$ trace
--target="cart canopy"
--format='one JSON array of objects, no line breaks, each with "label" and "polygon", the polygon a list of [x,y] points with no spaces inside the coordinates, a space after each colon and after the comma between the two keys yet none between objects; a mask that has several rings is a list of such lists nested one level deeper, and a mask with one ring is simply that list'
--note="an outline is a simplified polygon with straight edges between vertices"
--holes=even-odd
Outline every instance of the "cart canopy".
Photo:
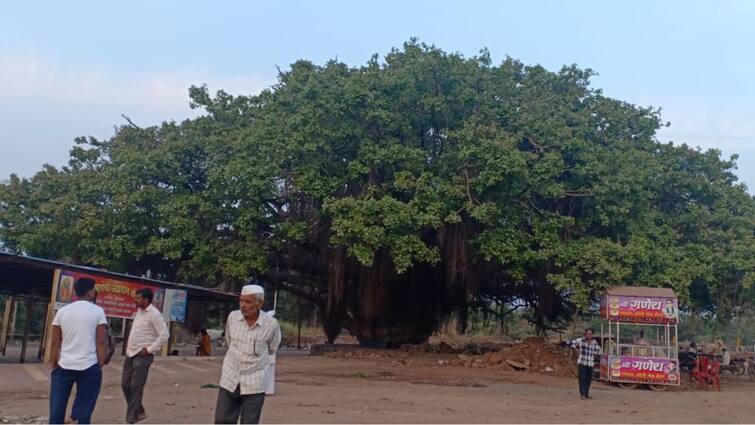
[{"label": "cart canopy", "polygon": [[678,323],[678,302],[675,292],[669,288],[640,287],[622,286],[608,288],[601,302],[601,316],[611,321],[642,323]]}]

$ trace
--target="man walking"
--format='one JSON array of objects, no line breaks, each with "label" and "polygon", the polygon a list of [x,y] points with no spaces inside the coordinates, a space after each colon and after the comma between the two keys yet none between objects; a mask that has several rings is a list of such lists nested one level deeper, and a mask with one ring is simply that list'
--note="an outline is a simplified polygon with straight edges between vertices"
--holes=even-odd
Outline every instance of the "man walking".
[{"label": "man walking", "polygon": [[595,356],[601,354],[601,349],[597,342],[593,338],[593,330],[589,328],[584,331],[584,337],[574,340],[571,345],[578,353],[578,378],[580,395],[582,400],[590,399],[589,391],[593,375]]},{"label": "man walking", "polygon": [[236,424],[240,418],[243,424],[258,424],[265,396],[265,373],[271,356],[275,355],[281,339],[279,323],[272,316],[260,310],[264,303],[264,289],[257,285],[245,285],[242,290],[239,300],[240,309],[230,313],[227,320],[226,333],[228,348],[224,359],[215,414],[215,423]]},{"label": "man walking", "polygon": [[106,317],[103,309],[95,304],[96,299],[95,282],[92,278],[79,278],[74,285],[74,291],[78,300],[61,308],[54,317],[51,339],[51,363],[52,367],[49,409],[49,422],[55,425],[64,423],[67,406],[73,384],[76,383],[76,394],[70,417],[70,422],[89,425],[101,387],[102,377],[101,366],[105,364],[106,352]]},{"label": "man walking", "polygon": [[146,412],[142,404],[143,392],[148,376],[149,368],[154,358],[154,353],[160,350],[169,337],[169,332],[162,315],[152,304],[154,294],[150,288],[142,288],[136,291],[134,302],[138,309],[134,317],[127,345],[127,357],[124,362],[122,374],[122,388],[127,404],[126,419],[127,423],[136,423],[147,418]]}]

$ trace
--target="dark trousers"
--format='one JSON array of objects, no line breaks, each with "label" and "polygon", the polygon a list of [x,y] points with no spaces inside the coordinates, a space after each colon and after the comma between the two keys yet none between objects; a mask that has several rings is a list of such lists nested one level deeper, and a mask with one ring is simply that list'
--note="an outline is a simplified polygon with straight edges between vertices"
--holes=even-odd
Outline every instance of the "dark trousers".
[{"label": "dark trousers", "polygon": [[233,393],[221,387],[219,390],[215,413],[215,424],[237,424],[240,416],[241,424],[257,424],[259,423],[265,396],[264,392],[255,394],[241,395],[239,385]]},{"label": "dark trousers", "polygon": [[51,383],[49,407],[49,424],[64,424],[65,416],[68,402],[73,385],[76,384],[76,394],[70,417],[82,424],[89,424],[93,413],[100,390],[102,381],[102,372],[100,366],[96,364],[82,371],[65,369],[58,367],[51,372]]},{"label": "dark trousers", "polygon": [[589,397],[589,391],[593,376],[594,367],[585,366],[580,364],[578,367],[578,375],[579,387],[580,395],[584,397]]},{"label": "dark trousers", "polygon": [[149,368],[153,361],[154,355],[143,356],[139,355],[132,357],[127,357],[124,362],[121,383],[123,392],[127,403],[126,420],[129,423],[135,423],[140,415],[146,412],[142,404],[144,387],[148,377]]}]

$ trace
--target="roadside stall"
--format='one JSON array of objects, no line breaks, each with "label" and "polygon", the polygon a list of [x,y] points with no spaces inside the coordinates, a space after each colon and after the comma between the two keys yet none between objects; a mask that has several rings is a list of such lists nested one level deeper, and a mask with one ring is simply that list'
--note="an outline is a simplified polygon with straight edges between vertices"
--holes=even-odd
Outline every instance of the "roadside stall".
[{"label": "roadside stall", "polygon": [[601,324],[601,340],[606,342],[600,360],[600,380],[617,383],[621,388],[634,388],[640,385],[647,385],[654,390],[662,390],[679,385],[680,381],[677,340],[678,306],[677,298],[673,290],[666,288],[634,287],[612,287],[607,290],[601,301],[600,315],[603,320]]},{"label": "roadside stall", "polygon": [[[131,322],[136,309],[133,300],[134,291],[147,286],[154,292],[153,303],[169,325],[171,338],[162,351],[166,355],[175,343],[178,331],[186,329],[194,332],[204,327],[209,307],[213,306],[216,312],[223,308],[223,320],[237,300],[238,295],[190,284],[170,282],[113,272],[107,270],[0,252],[0,293],[5,299],[0,330],[0,360],[4,360],[11,355],[18,356],[18,362],[37,361],[49,354],[51,323],[56,311],[63,306],[76,300],[73,283],[80,277],[89,277],[95,280],[97,293],[96,303],[103,308],[109,321],[116,326],[113,332],[116,339],[121,338],[127,340]],[[14,333],[17,307],[23,301],[26,305],[20,351],[14,350],[6,355],[6,347]],[[29,344],[34,344],[37,348],[26,350]],[[37,353],[26,353],[31,350]]]}]

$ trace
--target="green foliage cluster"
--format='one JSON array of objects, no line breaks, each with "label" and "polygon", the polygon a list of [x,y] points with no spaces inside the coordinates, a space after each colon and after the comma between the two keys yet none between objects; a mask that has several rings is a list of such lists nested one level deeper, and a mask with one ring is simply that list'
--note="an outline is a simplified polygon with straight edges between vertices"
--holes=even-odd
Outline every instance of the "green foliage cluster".
[{"label": "green foliage cluster", "polygon": [[78,138],[66,168],[45,167],[29,180],[13,176],[0,189],[0,242],[9,251],[94,265],[140,275],[234,289],[253,277],[290,291],[321,306],[329,337],[344,325],[364,339],[382,338],[394,343],[425,339],[449,313],[460,313],[462,325],[470,303],[486,309],[492,304],[517,303],[526,306],[531,320],[544,330],[579,312],[593,309],[596,294],[611,285],[665,286],[676,290],[688,311],[724,319],[753,300],[755,202],[733,173],[736,157],[722,160],[720,152],[658,142],[656,132],[663,124],[659,111],[608,98],[589,84],[594,72],[571,65],[554,72],[509,58],[494,66],[487,50],[471,59],[411,40],[382,58],[375,56],[363,66],[351,67],[333,60],[321,66],[302,60],[280,74],[277,85],[254,96],[211,95],[205,86],[190,88],[192,106],[207,111],[199,118],[147,128],[125,125],[110,139]]}]

